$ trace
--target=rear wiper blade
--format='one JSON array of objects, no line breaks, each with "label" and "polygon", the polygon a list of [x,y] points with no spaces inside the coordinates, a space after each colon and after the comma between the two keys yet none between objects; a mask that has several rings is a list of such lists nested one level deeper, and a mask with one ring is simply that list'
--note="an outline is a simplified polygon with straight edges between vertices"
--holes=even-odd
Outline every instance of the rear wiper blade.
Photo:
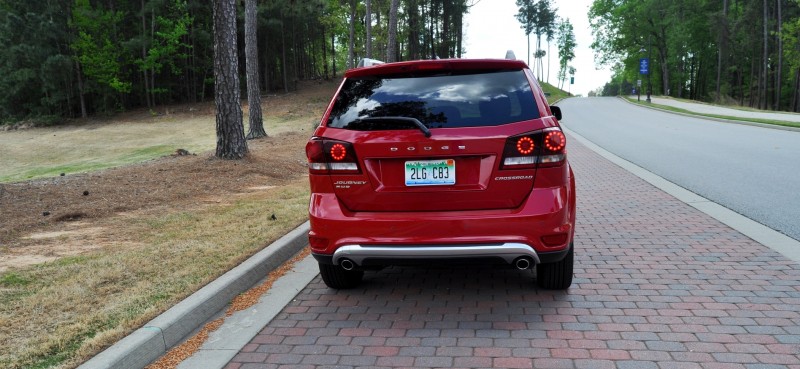
[{"label": "rear wiper blade", "polygon": [[414,124],[418,128],[422,131],[426,138],[431,137],[431,133],[429,129],[422,122],[415,118],[410,117],[392,116],[385,117],[372,117],[360,118],[359,121],[370,122],[386,122],[390,121],[397,122],[409,122]]}]

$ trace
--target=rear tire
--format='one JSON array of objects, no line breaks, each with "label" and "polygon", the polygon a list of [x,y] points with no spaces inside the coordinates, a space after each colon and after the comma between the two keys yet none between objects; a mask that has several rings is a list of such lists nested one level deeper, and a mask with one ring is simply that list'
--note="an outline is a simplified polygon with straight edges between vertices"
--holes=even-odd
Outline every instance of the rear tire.
[{"label": "rear tire", "polygon": [[339,266],[319,263],[320,273],[325,284],[329,287],[335,289],[349,289],[357,287],[361,282],[364,272],[356,270],[345,270]]},{"label": "rear tire", "polygon": [[554,263],[540,264],[536,266],[537,276],[537,285],[541,288],[551,290],[563,290],[569,288],[571,285],[573,277],[574,253],[574,248],[573,244],[570,244],[570,248],[565,258],[560,261]]}]

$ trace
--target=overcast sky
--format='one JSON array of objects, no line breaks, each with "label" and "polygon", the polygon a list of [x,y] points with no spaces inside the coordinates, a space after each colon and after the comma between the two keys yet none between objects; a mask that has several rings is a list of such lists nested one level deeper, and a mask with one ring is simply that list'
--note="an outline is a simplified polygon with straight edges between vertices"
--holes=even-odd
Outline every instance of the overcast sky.
[{"label": "overcast sky", "polygon": [[[466,18],[465,35],[465,58],[503,58],[507,50],[513,50],[517,58],[527,62],[527,39],[515,16],[518,10],[514,0],[481,0],[470,11]],[[554,0],[553,5],[558,8],[557,13],[561,18],[569,18],[574,27],[577,44],[575,59],[571,63],[576,69],[575,84],[571,86],[572,93],[586,96],[588,92],[602,86],[610,80],[611,74],[609,67],[597,70],[594,61],[594,53],[590,46],[593,40],[587,14],[593,0]],[[554,41],[551,49],[550,84],[557,85],[558,59]],[[535,48],[535,35],[531,34],[531,53]],[[543,60],[546,74],[547,59]],[[546,50],[546,42],[541,46]],[[571,87],[564,85],[566,91]],[[534,63],[533,56],[530,64]]]}]

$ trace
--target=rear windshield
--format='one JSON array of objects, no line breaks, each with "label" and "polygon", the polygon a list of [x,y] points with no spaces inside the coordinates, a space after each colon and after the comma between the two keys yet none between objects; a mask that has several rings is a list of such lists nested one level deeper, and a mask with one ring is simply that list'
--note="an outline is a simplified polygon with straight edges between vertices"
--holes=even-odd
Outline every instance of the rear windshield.
[{"label": "rear windshield", "polygon": [[429,128],[449,128],[499,125],[538,118],[539,114],[531,88],[522,70],[473,73],[469,74],[382,78],[374,77],[348,79],[337,97],[327,123],[328,127],[362,130],[417,129],[415,125],[407,121],[361,120],[376,117],[393,117],[416,118]]}]

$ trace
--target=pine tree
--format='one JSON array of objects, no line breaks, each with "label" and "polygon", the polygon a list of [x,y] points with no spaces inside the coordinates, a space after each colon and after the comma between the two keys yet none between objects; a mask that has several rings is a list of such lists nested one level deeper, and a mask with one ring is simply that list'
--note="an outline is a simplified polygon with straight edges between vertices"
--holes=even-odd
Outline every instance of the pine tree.
[{"label": "pine tree", "polygon": [[216,156],[225,159],[239,159],[244,157],[248,151],[244,133],[240,103],[237,47],[236,20],[236,0],[214,0],[213,5],[214,63],[217,142]]},{"label": "pine tree", "polygon": [[259,82],[258,50],[257,39],[257,7],[256,0],[245,0],[245,42],[247,85],[247,92],[249,111],[249,131],[246,138],[251,139],[262,137],[267,135],[263,126],[263,122],[261,106],[261,98]]}]

